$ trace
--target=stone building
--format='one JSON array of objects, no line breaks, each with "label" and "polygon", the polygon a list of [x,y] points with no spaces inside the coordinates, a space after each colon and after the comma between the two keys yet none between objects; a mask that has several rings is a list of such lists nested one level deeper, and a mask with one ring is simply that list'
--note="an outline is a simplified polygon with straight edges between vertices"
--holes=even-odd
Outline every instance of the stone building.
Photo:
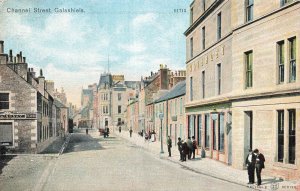
[{"label": "stone building", "polygon": [[[155,123],[156,131],[160,133],[160,126],[162,125],[163,140],[167,140],[166,139],[168,135],[172,139],[172,143],[176,146],[177,142],[177,138],[180,137],[183,139],[187,138],[185,134],[186,118],[184,108],[185,99],[186,85],[185,81],[179,81],[175,86],[154,102],[155,114]],[[163,118],[160,122],[159,114],[163,112]]]},{"label": "stone building", "polygon": [[51,82],[46,81],[41,69],[38,78],[32,68],[29,68],[25,57],[22,57],[22,51],[14,57],[11,49],[8,55],[4,53],[4,42],[0,40],[0,133],[0,143],[7,146],[12,152],[37,153],[41,151],[56,139],[56,136],[53,124],[53,105],[54,99],[47,89],[47,84],[51,87]]},{"label": "stone building", "polygon": [[190,6],[190,27],[185,31],[186,39],[187,76],[186,97],[186,108],[188,123],[187,133],[191,135],[195,134],[201,139],[200,144],[206,151],[207,157],[224,162],[236,168],[243,169],[247,150],[257,148],[266,156],[266,173],[289,179],[299,178],[300,143],[295,141],[300,134],[299,124],[300,120],[299,107],[300,70],[298,66],[299,57],[298,53],[300,28],[300,2],[293,0],[256,1],[248,0],[244,1],[234,0],[194,0]]}]

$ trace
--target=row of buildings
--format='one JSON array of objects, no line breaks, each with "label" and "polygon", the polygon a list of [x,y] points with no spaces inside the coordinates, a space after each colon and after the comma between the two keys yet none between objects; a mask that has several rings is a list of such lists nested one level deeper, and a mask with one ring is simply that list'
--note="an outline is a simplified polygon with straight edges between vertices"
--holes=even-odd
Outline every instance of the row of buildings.
[{"label": "row of buildings", "polygon": [[21,52],[14,56],[12,50],[9,50],[9,54],[4,54],[4,41],[0,41],[0,144],[9,148],[12,152],[25,153],[37,153],[41,152],[55,140],[66,133],[68,129],[68,121],[69,117],[68,108],[66,105],[66,96],[64,92],[60,92],[54,89],[54,82],[50,80],[46,80],[41,69],[37,77],[36,73],[33,68],[29,68],[25,58]]},{"label": "row of buildings", "polygon": [[234,168],[243,169],[245,166],[244,162],[249,148],[253,149],[258,148],[266,157],[266,173],[289,179],[300,179],[300,173],[300,90],[299,42],[300,34],[300,0],[275,0],[271,1],[235,0],[194,0],[190,5],[190,25],[184,33],[186,37],[186,70],[178,71],[172,71],[162,64],[157,72],[136,82],[126,83],[123,76],[116,76],[106,73],[101,75],[99,83],[94,85],[89,94],[95,99],[89,103],[93,105],[89,121],[97,128],[109,127],[113,129],[120,128],[131,129],[135,132],[146,132],[154,130],[159,136],[162,132],[164,139],[169,135],[175,145],[178,137],[185,138],[195,136],[199,147],[205,150],[207,157],[230,165]]}]

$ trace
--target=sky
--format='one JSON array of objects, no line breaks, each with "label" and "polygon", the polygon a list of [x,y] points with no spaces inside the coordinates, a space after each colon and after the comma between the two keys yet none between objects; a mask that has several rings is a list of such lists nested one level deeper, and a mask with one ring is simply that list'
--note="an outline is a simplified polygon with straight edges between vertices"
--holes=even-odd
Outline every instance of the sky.
[{"label": "sky", "polygon": [[[185,69],[185,37],[183,33],[188,27],[188,10],[191,0],[71,0],[0,0],[0,40],[4,40],[5,52],[8,53],[11,48],[14,55],[21,51],[26,58],[27,63],[38,72],[41,67],[46,80],[53,80],[57,89],[63,87],[67,95],[68,101],[80,107],[81,88],[87,88],[88,84],[98,83],[100,74],[108,71],[108,59],[109,61],[109,71],[113,74],[125,74],[125,80],[140,80],[142,76],[149,76],[151,71],[157,71],[160,64],[166,64],[171,70]],[[84,13],[55,13],[54,8],[63,8],[68,9],[72,8],[83,9]],[[31,13],[12,13],[7,9],[27,9],[31,9]],[[33,8],[51,9],[51,13],[34,13]],[[181,9],[186,11],[174,11],[174,9]]]}]

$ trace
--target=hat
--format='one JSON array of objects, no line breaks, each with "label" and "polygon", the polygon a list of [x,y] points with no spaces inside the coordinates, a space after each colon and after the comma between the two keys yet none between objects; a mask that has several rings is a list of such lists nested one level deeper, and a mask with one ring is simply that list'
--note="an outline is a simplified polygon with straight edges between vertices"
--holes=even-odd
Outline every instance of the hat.
[{"label": "hat", "polygon": [[257,149],[256,149],[252,152],[257,153],[260,151]]}]

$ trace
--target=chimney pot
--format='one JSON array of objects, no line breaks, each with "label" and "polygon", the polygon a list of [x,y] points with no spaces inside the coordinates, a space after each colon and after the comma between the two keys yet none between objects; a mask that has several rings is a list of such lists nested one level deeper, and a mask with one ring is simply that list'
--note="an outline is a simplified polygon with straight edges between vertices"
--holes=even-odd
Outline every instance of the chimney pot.
[{"label": "chimney pot", "polygon": [[13,62],[13,60],[12,49],[10,49],[9,54],[9,61],[12,62]]},{"label": "chimney pot", "polygon": [[26,57],[23,57],[23,62],[26,63]]},{"label": "chimney pot", "polygon": [[0,43],[0,54],[3,54],[4,52],[4,41],[1,40]]},{"label": "chimney pot", "polygon": [[14,63],[16,63],[16,59],[18,58],[14,57]]},{"label": "chimney pot", "polygon": [[43,77],[43,72],[41,68],[40,71],[40,77]]},{"label": "chimney pot", "polygon": [[22,63],[23,62],[22,59],[23,58],[22,55],[22,51],[20,51],[19,56],[19,62]]}]

